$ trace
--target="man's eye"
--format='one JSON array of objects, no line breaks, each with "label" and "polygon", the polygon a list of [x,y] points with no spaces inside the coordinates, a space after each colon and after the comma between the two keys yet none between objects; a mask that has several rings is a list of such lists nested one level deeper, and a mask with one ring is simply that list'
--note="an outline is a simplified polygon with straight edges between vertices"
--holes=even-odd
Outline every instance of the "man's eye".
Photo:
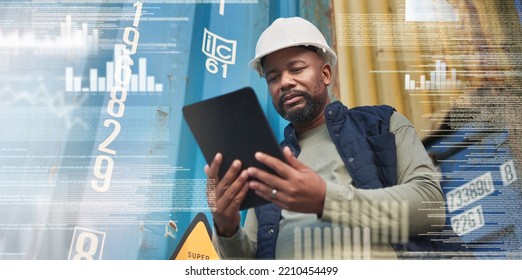
[{"label": "man's eye", "polygon": [[296,67],[291,69],[290,68],[291,72],[296,73],[298,73],[302,71],[302,69],[303,71],[305,67]]},{"label": "man's eye", "polygon": [[267,81],[270,83],[277,81],[278,77],[277,75],[272,75],[268,77],[267,76]]}]

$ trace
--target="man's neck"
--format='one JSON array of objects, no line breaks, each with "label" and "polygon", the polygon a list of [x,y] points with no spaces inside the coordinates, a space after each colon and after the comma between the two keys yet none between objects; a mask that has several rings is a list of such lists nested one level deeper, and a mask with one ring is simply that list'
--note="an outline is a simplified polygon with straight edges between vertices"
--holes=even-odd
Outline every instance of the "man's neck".
[{"label": "man's neck", "polygon": [[293,123],[293,126],[295,130],[297,135],[317,127],[325,123],[325,120],[324,113],[322,113],[312,120],[305,123]]}]

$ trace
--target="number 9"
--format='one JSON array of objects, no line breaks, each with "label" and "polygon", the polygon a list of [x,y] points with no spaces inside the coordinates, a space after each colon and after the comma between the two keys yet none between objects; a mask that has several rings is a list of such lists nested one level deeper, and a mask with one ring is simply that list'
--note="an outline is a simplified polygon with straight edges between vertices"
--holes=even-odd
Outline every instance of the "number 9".
[{"label": "number 9", "polygon": [[476,183],[476,187],[478,196],[482,196],[485,192],[484,187],[484,183],[481,181],[477,181]]},{"label": "number 9", "polygon": [[[91,180],[91,187],[97,192],[105,192],[109,189],[111,182],[112,174],[113,172],[114,162],[112,158],[106,155],[100,155],[96,157],[96,161],[94,166],[93,175],[97,178],[103,180],[103,183],[101,187],[98,184],[98,180]],[[102,165],[103,161],[107,161],[107,166],[104,173],[102,173]]]},{"label": "number 9", "polygon": [[[137,46],[139,39],[139,32],[136,28],[132,27],[126,27],[124,31],[123,38],[124,42],[130,45],[131,45],[131,49],[129,52],[129,54],[135,54],[136,52]],[[132,42],[129,37],[129,36],[132,31],[134,35],[133,34]]]}]

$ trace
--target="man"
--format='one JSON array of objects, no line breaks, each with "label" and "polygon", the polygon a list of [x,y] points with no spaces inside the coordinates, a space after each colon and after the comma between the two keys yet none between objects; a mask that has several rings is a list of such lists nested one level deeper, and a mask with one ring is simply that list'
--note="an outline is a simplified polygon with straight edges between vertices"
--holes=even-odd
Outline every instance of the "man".
[{"label": "man", "polygon": [[[215,230],[214,244],[222,258],[238,258],[289,259],[310,257],[309,253],[328,258],[360,258],[362,255],[353,255],[356,235],[361,240],[361,231],[351,231],[347,229],[372,229],[371,250],[371,258],[397,258],[393,241],[401,243],[390,233],[400,227],[410,237],[415,238],[427,232],[439,231],[444,224],[445,216],[442,191],[434,176],[435,170],[429,157],[408,120],[388,106],[371,106],[348,109],[339,102],[331,102],[327,91],[332,79],[332,67],[338,58],[317,28],[303,18],[282,18],[277,20],[263,32],[257,43],[255,57],[249,64],[265,78],[275,107],[279,114],[291,123],[285,130],[285,139],[282,144],[288,164],[263,153],[256,153],[256,159],[276,171],[277,176],[253,167],[244,168],[239,160],[234,161],[222,179],[217,176],[223,157],[219,153],[205,170],[210,182],[208,191],[214,193],[215,200],[211,200]],[[248,189],[272,203],[248,210],[244,227],[240,226],[239,207]],[[336,246],[335,240],[309,242],[312,238],[329,240],[335,231],[343,237],[350,236],[354,238],[343,239],[341,254],[316,254],[319,249],[308,248],[317,244],[322,249]],[[306,228],[314,230],[313,236],[306,233]],[[397,213],[402,213],[400,222]]]}]

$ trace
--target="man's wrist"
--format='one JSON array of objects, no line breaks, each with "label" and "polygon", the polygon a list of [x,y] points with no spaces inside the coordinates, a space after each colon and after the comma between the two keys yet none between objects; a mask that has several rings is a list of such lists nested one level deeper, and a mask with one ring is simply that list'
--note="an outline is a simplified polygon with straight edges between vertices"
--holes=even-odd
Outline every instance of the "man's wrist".
[{"label": "man's wrist", "polygon": [[236,228],[230,229],[220,229],[214,222],[214,226],[216,230],[217,235],[221,237],[229,238],[235,235],[237,232],[239,228],[239,226],[234,227]]}]

